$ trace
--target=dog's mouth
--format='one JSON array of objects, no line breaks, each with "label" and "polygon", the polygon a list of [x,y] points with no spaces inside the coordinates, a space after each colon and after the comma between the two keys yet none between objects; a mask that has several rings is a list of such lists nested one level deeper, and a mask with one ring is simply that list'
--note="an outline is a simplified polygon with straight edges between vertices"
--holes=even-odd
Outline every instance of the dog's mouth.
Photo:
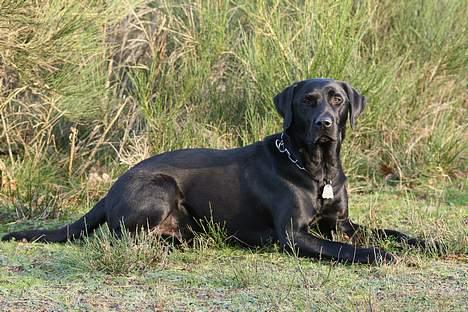
[{"label": "dog's mouth", "polygon": [[320,145],[324,146],[335,143],[337,140],[336,138],[329,136],[323,135],[307,141],[307,145],[311,146],[315,146]]},{"label": "dog's mouth", "polygon": [[336,142],[337,140],[336,138],[331,136],[325,135],[321,135],[316,138],[314,143],[317,144],[323,144]]}]

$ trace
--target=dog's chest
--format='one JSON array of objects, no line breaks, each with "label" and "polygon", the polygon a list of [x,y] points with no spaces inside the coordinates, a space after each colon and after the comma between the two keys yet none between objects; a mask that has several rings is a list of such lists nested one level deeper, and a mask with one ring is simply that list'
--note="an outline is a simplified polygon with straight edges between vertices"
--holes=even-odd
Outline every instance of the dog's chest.
[{"label": "dog's chest", "polygon": [[302,213],[312,222],[323,217],[327,217],[328,218],[337,216],[337,206],[340,199],[335,197],[328,199],[322,197],[323,190],[322,190],[324,186],[320,187],[318,185],[308,190],[307,194],[303,197],[304,199],[301,205],[302,209]]}]

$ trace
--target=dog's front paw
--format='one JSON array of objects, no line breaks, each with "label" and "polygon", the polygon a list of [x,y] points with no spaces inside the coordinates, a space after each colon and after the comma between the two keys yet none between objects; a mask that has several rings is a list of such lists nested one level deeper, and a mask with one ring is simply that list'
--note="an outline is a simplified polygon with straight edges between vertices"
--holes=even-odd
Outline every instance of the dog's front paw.
[{"label": "dog's front paw", "polygon": [[377,249],[376,256],[373,263],[380,264],[393,264],[397,263],[397,258],[392,254],[381,249]]},{"label": "dog's front paw", "polygon": [[358,263],[371,264],[377,264],[377,265],[386,263],[388,264],[397,263],[397,258],[393,255],[379,248],[365,248],[363,249],[358,249],[354,258],[354,262]]},{"label": "dog's front paw", "polygon": [[447,249],[445,245],[441,242],[433,240],[427,241],[429,240],[424,240],[415,238],[411,238],[406,241],[407,245],[409,246],[418,248],[426,252],[434,253],[440,256],[442,256],[446,254],[447,253]]}]

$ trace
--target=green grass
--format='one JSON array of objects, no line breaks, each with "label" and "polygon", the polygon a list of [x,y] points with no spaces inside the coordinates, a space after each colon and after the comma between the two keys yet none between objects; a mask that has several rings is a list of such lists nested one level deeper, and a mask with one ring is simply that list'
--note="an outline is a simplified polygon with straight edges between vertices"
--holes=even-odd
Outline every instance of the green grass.
[{"label": "green grass", "polygon": [[348,132],[342,156],[350,183],[351,213],[354,220],[370,226],[395,228],[444,243],[448,255],[440,257],[429,251],[420,253],[377,240],[380,245],[395,252],[401,261],[395,266],[374,267],[320,263],[278,253],[275,247],[259,250],[243,250],[225,243],[221,226],[204,219],[205,230],[192,245],[173,249],[155,237],[127,237],[119,242],[108,233],[79,244],[51,245],[12,243],[0,243],[0,306],[12,310],[143,310],[367,310],[374,311],[467,310],[467,240],[466,145],[467,27],[468,13],[465,0],[423,1],[385,0],[300,1],[200,0],[61,1],[51,0],[30,1],[0,0],[0,233],[40,226],[55,227],[80,215],[105,194],[113,180],[132,165],[152,154],[183,147],[207,147],[226,148],[248,144],[282,129],[271,98],[294,81],[312,77],[330,77],[348,81],[367,97],[368,105],[356,128]]},{"label": "green grass", "polygon": [[[165,249],[153,250],[153,254],[164,255],[157,263],[146,253],[156,246],[154,239],[147,237],[137,243],[127,236],[122,242],[111,240],[103,241],[101,236],[81,243],[47,244],[4,243],[0,245],[0,304],[8,309],[99,310],[213,310],[252,311],[265,310],[296,311],[300,310],[339,311],[369,310],[376,311],[463,311],[467,309],[468,270],[466,220],[468,216],[465,207],[442,198],[418,199],[409,194],[402,196],[389,190],[383,190],[379,193],[367,195],[353,195],[351,216],[364,224],[398,228],[414,235],[436,238],[448,246],[447,254],[442,256],[410,249],[392,249],[399,259],[398,264],[380,266],[348,265],[299,258],[279,252],[275,246],[254,250],[245,249],[227,244],[209,244],[210,240],[205,237],[207,244],[182,245],[169,251]],[[0,226],[0,232],[23,228],[20,222]],[[143,253],[144,257],[137,257],[136,245]],[[123,271],[122,266],[130,263],[136,264]],[[391,244],[380,242],[383,247],[392,248]],[[57,221],[47,223],[51,226],[57,226]],[[219,238],[219,230],[214,236]]]}]

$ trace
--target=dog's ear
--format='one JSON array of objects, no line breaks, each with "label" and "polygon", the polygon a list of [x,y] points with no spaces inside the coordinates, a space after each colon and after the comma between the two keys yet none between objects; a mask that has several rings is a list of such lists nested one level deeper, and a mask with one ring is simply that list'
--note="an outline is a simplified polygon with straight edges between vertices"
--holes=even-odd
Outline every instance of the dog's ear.
[{"label": "dog's ear", "polygon": [[354,129],[357,117],[362,113],[366,105],[366,101],[365,97],[358,92],[348,83],[343,81],[342,84],[347,94],[349,101],[349,115],[351,128],[353,128]]},{"label": "dog's ear", "polygon": [[297,84],[295,83],[290,86],[286,87],[283,91],[276,95],[273,99],[276,108],[279,113],[283,118],[283,129],[285,130],[289,128],[292,122],[293,114],[292,108],[295,88]]}]

